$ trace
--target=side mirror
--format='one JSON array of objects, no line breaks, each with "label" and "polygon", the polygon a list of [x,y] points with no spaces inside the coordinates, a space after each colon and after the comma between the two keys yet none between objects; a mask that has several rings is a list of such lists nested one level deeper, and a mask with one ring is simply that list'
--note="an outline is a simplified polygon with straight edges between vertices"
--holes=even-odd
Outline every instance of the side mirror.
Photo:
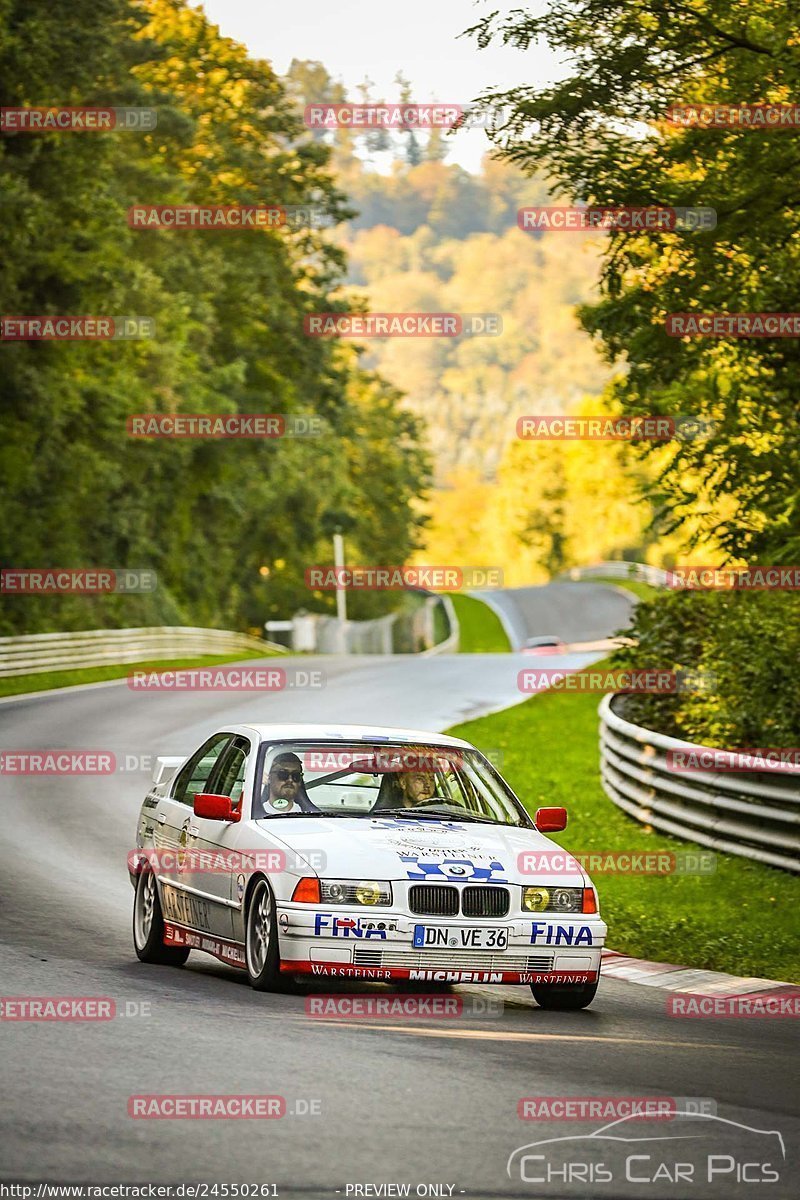
[{"label": "side mirror", "polygon": [[207,793],[198,793],[194,795],[193,810],[196,816],[212,820],[232,822],[238,822],[241,817],[241,804],[234,807],[231,798],[227,796]]},{"label": "side mirror", "polygon": [[537,810],[535,818],[536,829],[543,833],[563,831],[566,827],[568,818],[567,810],[563,807],[545,807]]}]

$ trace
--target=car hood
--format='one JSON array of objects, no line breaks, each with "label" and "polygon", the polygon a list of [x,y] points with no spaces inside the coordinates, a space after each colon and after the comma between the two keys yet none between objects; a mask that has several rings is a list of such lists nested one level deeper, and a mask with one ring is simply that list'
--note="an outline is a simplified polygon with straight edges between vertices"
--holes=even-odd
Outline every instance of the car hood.
[{"label": "car hood", "polygon": [[[316,873],[329,878],[479,883],[559,884],[583,887],[587,879],[582,871],[552,865],[550,856],[561,854],[559,846],[535,830],[452,820],[437,821],[389,817],[297,817],[257,820],[258,827],[313,863],[325,864]],[[536,873],[520,869],[520,854],[538,851]]]}]

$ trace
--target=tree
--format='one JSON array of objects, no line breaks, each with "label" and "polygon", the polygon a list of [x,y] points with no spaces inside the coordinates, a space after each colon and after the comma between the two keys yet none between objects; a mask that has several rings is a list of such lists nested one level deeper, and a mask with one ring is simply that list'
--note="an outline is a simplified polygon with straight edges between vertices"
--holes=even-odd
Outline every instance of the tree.
[{"label": "tree", "polygon": [[[407,163],[412,167],[418,166],[422,161],[423,155],[417,135],[414,123],[404,123],[402,127],[406,137],[405,155]],[[395,83],[399,85],[400,91],[400,104],[407,105],[412,102],[412,87],[410,81],[403,76],[402,72],[398,72],[395,78]]]},{"label": "tree", "polygon": [[[361,143],[369,156],[378,153],[384,153],[391,150],[391,136],[387,128],[379,126],[364,133],[361,138]],[[373,99],[371,90],[374,85],[372,81],[366,77],[357,89],[363,106],[367,106],[376,103]]]},{"label": "tree", "polygon": [[551,0],[540,16],[521,11],[487,16],[470,30],[482,46],[496,39],[525,49],[542,36],[572,64],[566,79],[547,87],[526,86],[482,96],[483,104],[508,104],[511,118],[495,137],[501,156],[531,172],[541,171],[572,200],[607,206],[711,206],[717,210],[717,228],[703,232],[609,233],[604,257],[601,300],[581,311],[585,328],[601,338],[610,361],[628,364],[613,390],[625,413],[694,414],[713,423],[713,436],[679,443],[660,480],[660,493],[675,528],[693,525],[697,538],[715,537],[728,557],[795,563],[800,552],[800,443],[797,438],[799,345],[797,339],[680,339],[667,336],[664,318],[672,312],[792,312],[800,289],[800,213],[795,202],[800,176],[796,133],[737,128],[683,127],[665,120],[669,105],[695,103],[734,105],[757,100],[795,104],[800,87],[800,52],[796,4],[783,0],[753,0],[735,7],[725,0]]},{"label": "tree", "polygon": [[[317,229],[263,229],[239,232],[133,230],[125,217],[132,203],[319,205],[336,222],[349,212],[329,170],[330,150],[306,131],[294,100],[266,62],[254,60],[183,0],[148,0],[134,8],[120,0],[78,1],[53,24],[41,3],[0,2],[0,99],[3,105],[141,105],[157,108],[159,121],[153,133],[28,134],[0,139],[0,185],[5,199],[0,254],[9,267],[0,285],[4,313],[146,315],[155,321],[156,337],[145,341],[4,343],[1,384],[4,566],[149,567],[159,575],[159,590],[148,597],[3,597],[2,633],[123,624],[181,623],[257,627],[276,605],[286,612],[308,599],[304,571],[322,552],[321,521],[334,498],[346,502],[356,518],[355,536],[380,560],[410,551],[420,522],[410,499],[424,490],[428,469],[413,420],[400,411],[396,390],[359,366],[357,353],[304,334],[304,315],[343,306],[344,253]],[[268,441],[134,441],[126,434],[126,417],[149,412],[311,414],[322,421],[322,436]],[[384,517],[370,511],[378,485],[365,466],[371,407],[393,445],[380,441],[387,466],[379,488]],[[271,568],[266,590],[260,567]]]},{"label": "tree", "polygon": [[422,157],[424,161],[439,162],[443,161],[449,152],[450,148],[445,131],[440,127],[434,126],[430,132],[424,148]]}]

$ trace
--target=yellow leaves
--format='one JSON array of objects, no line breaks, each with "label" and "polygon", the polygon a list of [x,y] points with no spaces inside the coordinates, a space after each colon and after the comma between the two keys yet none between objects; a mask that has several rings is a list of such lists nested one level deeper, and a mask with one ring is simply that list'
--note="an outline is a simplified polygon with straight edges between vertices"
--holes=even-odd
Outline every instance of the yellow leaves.
[{"label": "yellow leaves", "polygon": [[492,492],[491,485],[482,480],[478,470],[461,468],[450,477],[443,488],[433,494],[423,510],[430,519],[423,536],[426,543],[414,558],[417,563],[466,565],[480,565],[488,563],[483,548],[484,525],[487,508]]},{"label": "yellow leaves", "polygon": [[[655,475],[655,464],[641,464],[627,443],[607,441],[522,441],[513,437],[501,460],[494,484],[482,483],[476,472],[456,472],[431,501],[432,520],[426,535],[424,561],[482,562],[502,566],[508,586],[543,582],[563,567],[620,556],[627,551],[644,555],[645,531],[651,513],[647,504],[636,501],[645,477]],[[596,397],[587,397],[574,409],[576,415],[593,416],[608,412],[608,405]],[[656,549],[649,556],[660,562],[664,555]],[[447,554],[462,554],[462,558],[450,559]],[[680,546],[676,540],[673,549],[676,554]]]}]

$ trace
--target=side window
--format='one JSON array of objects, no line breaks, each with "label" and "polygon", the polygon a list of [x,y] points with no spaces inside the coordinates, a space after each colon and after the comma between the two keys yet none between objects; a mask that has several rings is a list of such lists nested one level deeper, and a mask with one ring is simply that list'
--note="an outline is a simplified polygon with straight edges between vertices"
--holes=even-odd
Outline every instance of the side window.
[{"label": "side window", "polygon": [[231,734],[215,734],[196,752],[178,774],[172,796],[174,800],[192,806],[195,793],[207,790],[206,786],[221,753],[231,740]]},{"label": "side window", "polygon": [[219,758],[209,790],[216,794],[229,796],[234,804],[240,801],[243,789],[248,756],[251,749],[250,742],[244,737],[235,737],[226,750]]}]

